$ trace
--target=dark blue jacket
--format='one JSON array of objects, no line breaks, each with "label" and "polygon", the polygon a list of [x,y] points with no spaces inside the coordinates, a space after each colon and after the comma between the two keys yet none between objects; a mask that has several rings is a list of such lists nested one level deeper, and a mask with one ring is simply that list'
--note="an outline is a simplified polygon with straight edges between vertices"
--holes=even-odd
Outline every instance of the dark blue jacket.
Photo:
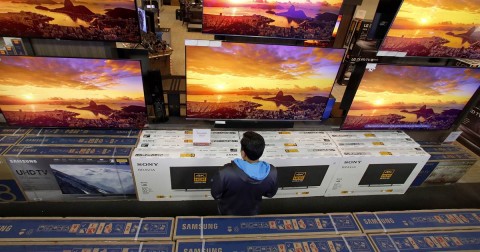
[{"label": "dark blue jacket", "polygon": [[236,163],[232,161],[231,163],[224,165],[212,179],[212,184],[211,193],[213,198],[217,200],[220,214],[225,215],[255,215],[260,213],[260,204],[263,196],[271,198],[275,195],[278,189],[277,180],[277,169],[272,165],[270,165],[270,173],[262,180],[256,180],[252,178],[239,168]]}]

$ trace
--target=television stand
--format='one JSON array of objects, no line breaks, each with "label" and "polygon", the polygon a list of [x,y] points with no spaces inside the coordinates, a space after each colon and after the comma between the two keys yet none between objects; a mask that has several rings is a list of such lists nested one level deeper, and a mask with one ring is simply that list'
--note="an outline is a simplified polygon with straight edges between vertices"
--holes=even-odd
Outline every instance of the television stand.
[{"label": "television stand", "polygon": [[292,128],[294,127],[294,122],[292,121],[251,121],[247,120],[249,121],[215,121],[214,126],[216,128],[238,128],[242,129],[247,128]]}]

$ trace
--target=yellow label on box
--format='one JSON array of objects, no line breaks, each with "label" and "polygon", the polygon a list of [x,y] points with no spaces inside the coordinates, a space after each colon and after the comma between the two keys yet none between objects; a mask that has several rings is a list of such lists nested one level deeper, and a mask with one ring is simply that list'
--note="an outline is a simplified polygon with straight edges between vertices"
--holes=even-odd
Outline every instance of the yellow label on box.
[{"label": "yellow label on box", "polygon": [[184,143],[192,143],[193,141],[193,139],[186,139],[185,138]]},{"label": "yellow label on box", "polygon": [[194,173],[193,179],[194,181],[194,183],[207,183],[207,173]]},{"label": "yellow label on box", "polygon": [[287,131],[280,131],[279,134],[291,134],[291,132]]},{"label": "yellow label on box", "polygon": [[376,135],[372,133],[365,133],[364,136],[367,137],[375,137]]},{"label": "yellow label on box", "polygon": [[285,152],[290,153],[299,152],[299,150],[297,149],[285,149]]},{"label": "yellow label on box", "polygon": [[292,182],[303,182],[306,176],[307,172],[295,172],[293,177]]},{"label": "yellow label on box", "polygon": [[293,146],[297,146],[297,144],[295,143],[284,143],[284,146],[288,147]]},{"label": "yellow label on box", "polygon": [[376,146],[380,145],[384,145],[384,143],[382,142],[372,142],[372,144]]},{"label": "yellow label on box", "polygon": [[395,169],[386,169],[388,170],[384,170],[381,175],[380,178],[382,180],[386,180],[390,179],[393,175],[395,171]]},{"label": "yellow label on box", "polygon": [[393,155],[391,152],[383,151],[379,153],[383,156],[389,156]]},{"label": "yellow label on box", "polygon": [[194,157],[195,157],[195,154],[193,153],[181,153],[180,156],[181,158]]}]

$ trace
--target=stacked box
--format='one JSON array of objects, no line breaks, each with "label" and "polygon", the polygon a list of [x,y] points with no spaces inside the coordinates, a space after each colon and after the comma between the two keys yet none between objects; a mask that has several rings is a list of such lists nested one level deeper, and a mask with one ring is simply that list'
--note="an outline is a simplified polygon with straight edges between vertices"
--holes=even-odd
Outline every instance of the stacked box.
[{"label": "stacked box", "polygon": [[9,146],[14,145],[24,136],[22,135],[5,135],[1,136],[0,134],[0,146]]},{"label": "stacked box", "polygon": [[22,242],[39,241],[43,242],[50,241],[112,241],[116,240],[125,241],[154,241],[171,240],[173,227],[173,218],[114,218],[110,217],[106,218],[61,218],[49,217],[47,218],[6,218],[0,219],[0,226],[3,230],[0,233],[0,241],[5,242]]},{"label": "stacked box", "polygon": [[441,146],[436,147],[424,147],[423,149],[428,152],[431,156],[429,160],[418,175],[411,185],[412,187],[424,185],[441,185],[449,183],[455,183],[475,164],[477,160],[476,158],[460,148],[455,146]]},{"label": "stacked box", "polygon": [[410,136],[404,132],[402,131],[331,131],[327,133],[329,134],[329,136],[333,139],[360,139],[381,138],[386,138],[390,139],[395,138],[409,138]]},{"label": "stacked box", "polygon": [[146,243],[142,242],[83,242],[70,242],[66,243],[50,242],[39,242],[35,243],[32,242],[28,243],[4,243],[0,245],[0,251],[17,252],[64,252],[68,251],[75,252],[84,252],[88,251],[97,252],[119,252],[117,251],[126,252],[174,252],[175,243],[171,242],[150,242]]},{"label": "stacked box", "polygon": [[237,238],[241,237],[248,238],[262,237],[323,235],[334,234],[359,234],[361,231],[352,214],[348,213],[336,213],[332,214],[306,214],[284,215],[263,215],[247,217],[219,216],[196,217],[194,216],[181,216],[176,218],[176,227],[174,235],[174,240],[185,239]]},{"label": "stacked box", "polygon": [[130,137],[119,137],[99,136],[95,137],[67,136],[31,136],[31,135],[23,138],[16,146],[30,146],[34,145],[39,146],[71,146],[69,147],[78,146],[85,146],[89,147],[96,146],[116,146],[131,147],[135,147],[138,141],[138,138]]},{"label": "stacked box", "polygon": [[195,240],[177,241],[176,252],[217,251],[217,252],[226,251],[265,252],[269,251],[276,252],[323,251],[348,252],[373,252],[375,250],[366,235],[347,235],[343,236],[305,237],[291,238],[293,237],[256,239],[252,238],[248,239],[226,240]]},{"label": "stacked box", "polygon": [[129,159],[134,148],[118,147],[62,147],[40,146],[14,146],[3,154],[12,172],[23,189],[28,199],[34,201],[57,201],[80,200],[103,200],[135,198],[135,189]]},{"label": "stacked box", "polygon": [[374,234],[368,235],[377,251],[382,252],[416,251],[480,251],[480,231],[471,230],[471,231],[426,232],[403,233],[385,234]]},{"label": "stacked box", "polygon": [[141,130],[133,129],[92,129],[58,128],[38,128],[30,130],[27,135],[44,136],[80,136],[84,137],[87,136],[91,136],[95,137],[98,136],[121,137],[131,137],[138,138],[139,134],[140,134]]},{"label": "stacked box", "polygon": [[376,138],[354,139],[350,139],[346,138],[342,139],[338,139],[332,138],[335,143],[340,149],[357,148],[372,148],[395,147],[406,147],[411,148],[420,147],[420,145],[410,138]]},{"label": "stacked box", "polygon": [[10,169],[3,156],[3,154],[10,146],[0,146],[0,202],[26,201],[26,199],[19,185],[15,179]]},{"label": "stacked box", "polygon": [[0,128],[0,136],[8,135],[13,136],[23,136],[31,130],[27,128]]},{"label": "stacked box", "polygon": [[395,147],[382,147],[384,148],[366,149],[344,149],[340,151],[343,157],[343,161],[337,169],[336,173],[332,179],[325,195],[331,196],[377,195],[386,194],[404,194],[430,157],[431,156],[419,147],[415,148]]},{"label": "stacked box", "polygon": [[448,230],[475,229],[480,230],[480,209],[456,209],[451,210],[427,210],[405,211],[368,212],[353,213],[355,216],[364,233],[373,233],[386,232],[390,233],[397,232],[408,232]]},{"label": "stacked box", "polygon": [[168,130],[144,130],[140,137],[140,141],[132,156],[132,163],[139,200],[144,201],[169,200],[211,200],[210,192],[211,178],[221,167],[235,158],[240,157],[240,145],[237,131],[212,131],[212,146],[193,146],[192,131]]}]

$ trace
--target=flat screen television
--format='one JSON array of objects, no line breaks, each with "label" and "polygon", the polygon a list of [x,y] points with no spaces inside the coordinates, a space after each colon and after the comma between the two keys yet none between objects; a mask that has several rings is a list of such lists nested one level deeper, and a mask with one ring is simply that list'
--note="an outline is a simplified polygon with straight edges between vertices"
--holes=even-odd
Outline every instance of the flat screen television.
[{"label": "flat screen television", "polygon": [[217,173],[222,166],[199,166],[197,167],[170,167],[170,172],[171,186],[172,190],[190,190],[194,189],[201,190],[207,190],[211,188],[212,184],[211,178]]},{"label": "flat screen television", "polygon": [[0,37],[20,37],[77,40],[114,41],[125,42],[140,42],[140,32],[136,4],[134,0],[105,1],[101,1],[86,0],[82,1],[62,0],[19,0],[11,1],[3,0],[0,5]]},{"label": "flat screen television", "polygon": [[393,129],[406,130],[410,129],[421,130],[443,130],[448,129],[457,122],[465,106],[477,91],[480,85],[480,69],[445,67],[418,66],[382,65],[377,65],[373,71],[366,71],[364,74],[342,127],[347,130],[382,129]]},{"label": "flat screen television", "polygon": [[142,128],[147,120],[140,61],[132,60],[118,60],[44,57],[12,56],[0,56],[0,108],[4,115],[8,125],[22,127],[64,127],[87,128]]},{"label": "flat screen television", "polygon": [[324,0],[320,2],[306,0],[284,1],[265,1],[261,0],[257,1],[239,0],[203,0],[203,22],[202,29],[203,33],[226,35],[254,36],[284,38],[298,39],[331,40],[333,32],[343,1],[344,0]]},{"label": "flat screen television", "polygon": [[344,49],[332,49],[296,46],[253,44],[222,42],[216,46],[186,46],[187,119],[228,120],[269,120],[273,121],[286,120],[320,120],[327,104],[330,93],[344,53]]},{"label": "flat screen television", "polygon": [[479,24],[480,16],[480,6],[478,0],[455,1],[445,0],[404,0],[379,50],[380,51],[400,52],[402,56],[412,56],[462,58],[480,59],[480,28]]},{"label": "flat screen television", "polygon": [[360,186],[391,185],[399,185],[404,184],[416,166],[416,163],[403,163],[399,164],[370,164],[367,169],[359,183]]}]

